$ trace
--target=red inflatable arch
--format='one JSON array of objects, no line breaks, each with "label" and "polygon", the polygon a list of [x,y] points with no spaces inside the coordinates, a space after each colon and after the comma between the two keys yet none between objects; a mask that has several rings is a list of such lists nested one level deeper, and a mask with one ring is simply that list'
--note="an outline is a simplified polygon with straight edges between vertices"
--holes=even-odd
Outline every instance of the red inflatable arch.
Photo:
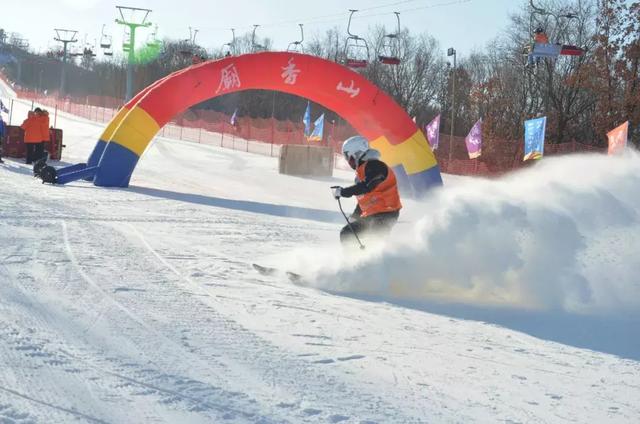
[{"label": "red inflatable arch", "polygon": [[379,88],[357,73],[336,63],[313,56],[288,52],[261,52],[202,63],[174,73],[147,87],[126,104],[107,127],[89,159],[88,167],[95,170],[94,183],[99,186],[127,186],[138,160],[159,130],[176,115],[194,105],[215,97],[243,90],[256,89],[274,90],[305,97],[336,112],[348,122],[377,149],[381,152],[383,159],[396,170],[399,178],[409,182],[417,193],[442,182],[435,158],[423,134],[404,110]]}]

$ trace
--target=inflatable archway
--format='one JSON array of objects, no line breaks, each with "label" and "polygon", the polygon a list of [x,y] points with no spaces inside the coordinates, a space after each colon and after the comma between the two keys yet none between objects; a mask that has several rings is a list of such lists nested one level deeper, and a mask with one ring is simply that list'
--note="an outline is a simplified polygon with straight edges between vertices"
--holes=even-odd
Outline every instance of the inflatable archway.
[{"label": "inflatable archway", "polygon": [[376,86],[354,71],[333,62],[309,55],[286,52],[261,52],[205,62],[174,73],[156,82],[139,93],[123,107],[108,125],[94,149],[87,165],[95,170],[94,185],[126,187],[139,159],[155,135],[171,118],[192,106],[214,97],[242,90],[257,89],[275,90],[305,97],[336,112],[381,152],[383,160],[394,168],[399,179],[410,184],[416,195],[442,182],[436,160],[422,132],[402,108]]}]

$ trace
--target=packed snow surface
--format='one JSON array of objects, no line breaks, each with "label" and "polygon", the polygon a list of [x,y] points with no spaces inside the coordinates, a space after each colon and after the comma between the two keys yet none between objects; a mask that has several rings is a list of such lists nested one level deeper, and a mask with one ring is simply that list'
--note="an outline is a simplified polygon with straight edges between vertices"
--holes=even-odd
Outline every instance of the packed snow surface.
[{"label": "packed snow surface", "polygon": [[[30,167],[12,158],[0,167],[0,422],[5,423],[414,423],[561,422],[640,423],[640,256],[640,158],[634,153],[618,158],[592,155],[546,158],[532,168],[495,180],[444,176],[446,186],[419,202],[406,199],[401,219],[388,240],[365,240],[366,250],[342,250],[336,236],[344,222],[328,186],[350,184],[352,173],[338,170],[333,178],[300,178],[277,174],[277,158],[160,138],[144,154],[127,189],[100,188],[84,181],[62,186],[43,185],[32,177]],[[61,165],[85,161],[102,130],[102,126],[64,114],[57,117],[66,144]],[[252,270],[253,262],[302,273],[304,285],[294,285],[282,274],[263,276]],[[13,123],[24,118],[30,104],[14,101]],[[342,201],[346,210],[355,206],[350,198]]]}]

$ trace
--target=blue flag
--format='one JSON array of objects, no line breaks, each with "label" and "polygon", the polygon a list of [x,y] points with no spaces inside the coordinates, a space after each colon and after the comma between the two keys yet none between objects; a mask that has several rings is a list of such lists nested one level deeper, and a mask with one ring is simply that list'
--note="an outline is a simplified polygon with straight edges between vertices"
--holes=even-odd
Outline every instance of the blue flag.
[{"label": "blue flag", "polygon": [[230,124],[233,126],[235,126],[237,121],[237,113],[238,109],[236,108],[233,113],[230,120]]},{"label": "blue flag", "polygon": [[303,118],[303,122],[305,126],[304,133],[304,137],[309,137],[311,132],[311,115],[310,102],[308,102],[306,110]]},{"label": "blue flag", "polygon": [[323,137],[324,112],[314,123],[314,129],[312,133],[309,137],[309,141],[322,141]]},{"label": "blue flag", "polygon": [[546,117],[542,117],[525,121],[525,139],[524,160],[534,159],[538,159],[543,156],[545,132],[546,126]]}]

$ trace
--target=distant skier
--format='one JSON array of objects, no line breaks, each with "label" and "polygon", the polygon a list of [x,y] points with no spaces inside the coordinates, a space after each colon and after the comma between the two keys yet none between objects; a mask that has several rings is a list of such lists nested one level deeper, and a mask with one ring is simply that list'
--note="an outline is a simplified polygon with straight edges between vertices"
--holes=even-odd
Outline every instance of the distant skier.
[{"label": "distant skier", "polygon": [[343,244],[351,244],[355,243],[354,231],[359,237],[363,234],[373,233],[381,235],[387,235],[398,220],[399,212],[402,207],[398,190],[396,176],[392,169],[380,160],[380,154],[377,150],[369,148],[369,144],[365,138],[360,136],[355,136],[348,139],[343,143],[342,152],[352,169],[356,170],[356,184],[345,188],[337,186],[332,187],[335,198],[357,196],[358,204],[350,219],[351,225],[344,226],[340,233],[340,239]]}]

